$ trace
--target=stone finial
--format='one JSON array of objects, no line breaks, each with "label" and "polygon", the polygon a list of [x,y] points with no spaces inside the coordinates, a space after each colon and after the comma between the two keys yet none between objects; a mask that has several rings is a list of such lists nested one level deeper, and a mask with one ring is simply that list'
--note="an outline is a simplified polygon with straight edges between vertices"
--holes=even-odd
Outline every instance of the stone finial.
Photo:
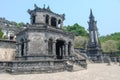
[{"label": "stone finial", "polygon": [[34,5],[35,9],[38,8],[38,7],[35,3]]},{"label": "stone finial", "polygon": [[63,19],[65,20],[65,14],[62,14]]},{"label": "stone finial", "polygon": [[92,19],[94,19],[93,12],[92,14],[92,9],[90,9],[90,14],[89,18]]},{"label": "stone finial", "polygon": [[48,5],[47,10],[51,11],[50,10],[50,7]]},{"label": "stone finial", "polygon": [[31,10],[29,9],[26,11],[30,14],[31,14]]},{"label": "stone finial", "polygon": [[35,10],[40,10],[42,8],[39,7],[35,4],[34,3]]},{"label": "stone finial", "polygon": [[45,9],[45,3],[43,6],[43,9]]}]

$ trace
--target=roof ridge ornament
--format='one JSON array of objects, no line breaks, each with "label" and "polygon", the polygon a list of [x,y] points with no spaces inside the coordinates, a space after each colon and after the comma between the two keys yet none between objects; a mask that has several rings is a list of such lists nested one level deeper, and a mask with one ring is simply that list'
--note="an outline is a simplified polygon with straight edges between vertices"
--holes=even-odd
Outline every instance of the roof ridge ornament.
[{"label": "roof ridge ornament", "polygon": [[43,6],[43,9],[45,9],[45,3]]},{"label": "roof ridge ornament", "polygon": [[39,8],[35,3],[34,6],[35,8]]},{"label": "roof ridge ornament", "polygon": [[38,7],[35,3],[34,6],[35,10],[40,10],[42,8]]},{"label": "roof ridge ornament", "polygon": [[47,10],[51,11],[50,7],[49,6],[48,4]]}]

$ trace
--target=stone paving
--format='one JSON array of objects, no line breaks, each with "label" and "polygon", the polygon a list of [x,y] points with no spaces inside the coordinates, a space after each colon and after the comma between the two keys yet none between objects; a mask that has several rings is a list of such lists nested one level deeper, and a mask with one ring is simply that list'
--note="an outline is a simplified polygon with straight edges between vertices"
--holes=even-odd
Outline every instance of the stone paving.
[{"label": "stone paving", "polygon": [[0,76],[0,80],[120,80],[120,75],[119,77],[120,73],[120,68],[119,64],[116,64],[112,63],[111,65],[107,65],[107,62],[106,64],[104,63],[100,64],[88,64],[88,69],[79,71],[71,72],[61,72],[55,73],[39,74],[28,74],[16,75],[12,75],[5,73],[1,73]]}]

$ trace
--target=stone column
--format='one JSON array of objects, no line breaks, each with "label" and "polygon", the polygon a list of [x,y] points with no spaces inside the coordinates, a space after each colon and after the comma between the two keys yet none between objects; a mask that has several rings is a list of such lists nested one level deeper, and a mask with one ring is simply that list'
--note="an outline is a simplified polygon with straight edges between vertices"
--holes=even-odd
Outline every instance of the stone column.
[{"label": "stone column", "polygon": [[53,41],[53,42],[52,50],[53,48],[52,52],[55,60],[56,58],[56,41]]},{"label": "stone column", "polygon": [[16,56],[19,57],[20,55],[20,43],[16,43]]},{"label": "stone column", "polygon": [[74,47],[72,42],[71,44],[70,48],[71,46],[70,51],[70,55],[73,55],[74,51]]},{"label": "stone column", "polygon": [[69,44],[65,43],[65,56],[68,57],[68,45]]},{"label": "stone column", "polygon": [[56,18],[56,28],[58,28],[58,20]]},{"label": "stone column", "polygon": [[63,26],[63,21],[61,21],[60,26],[61,30]]},{"label": "stone column", "polygon": [[65,49],[64,45],[62,46],[63,52],[63,58],[65,54]]},{"label": "stone column", "polygon": [[49,24],[47,24],[51,26],[51,17],[49,15]]},{"label": "stone column", "polygon": [[46,46],[46,54],[50,55],[49,54],[49,52],[48,47],[49,49],[48,44],[48,40],[47,39],[45,40]]},{"label": "stone column", "polygon": [[114,57],[114,64],[117,64],[117,59],[118,58]]},{"label": "stone column", "polygon": [[65,47],[61,46],[61,53],[62,59],[64,56],[64,48]]}]

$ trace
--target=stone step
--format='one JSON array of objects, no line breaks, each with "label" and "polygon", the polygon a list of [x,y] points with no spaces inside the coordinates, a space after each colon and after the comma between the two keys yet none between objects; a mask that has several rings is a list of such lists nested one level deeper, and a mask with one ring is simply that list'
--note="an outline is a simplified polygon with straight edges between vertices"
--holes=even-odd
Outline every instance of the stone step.
[{"label": "stone step", "polygon": [[78,71],[86,69],[82,67],[81,66],[77,65],[76,65],[74,63],[73,67],[73,71]]}]

